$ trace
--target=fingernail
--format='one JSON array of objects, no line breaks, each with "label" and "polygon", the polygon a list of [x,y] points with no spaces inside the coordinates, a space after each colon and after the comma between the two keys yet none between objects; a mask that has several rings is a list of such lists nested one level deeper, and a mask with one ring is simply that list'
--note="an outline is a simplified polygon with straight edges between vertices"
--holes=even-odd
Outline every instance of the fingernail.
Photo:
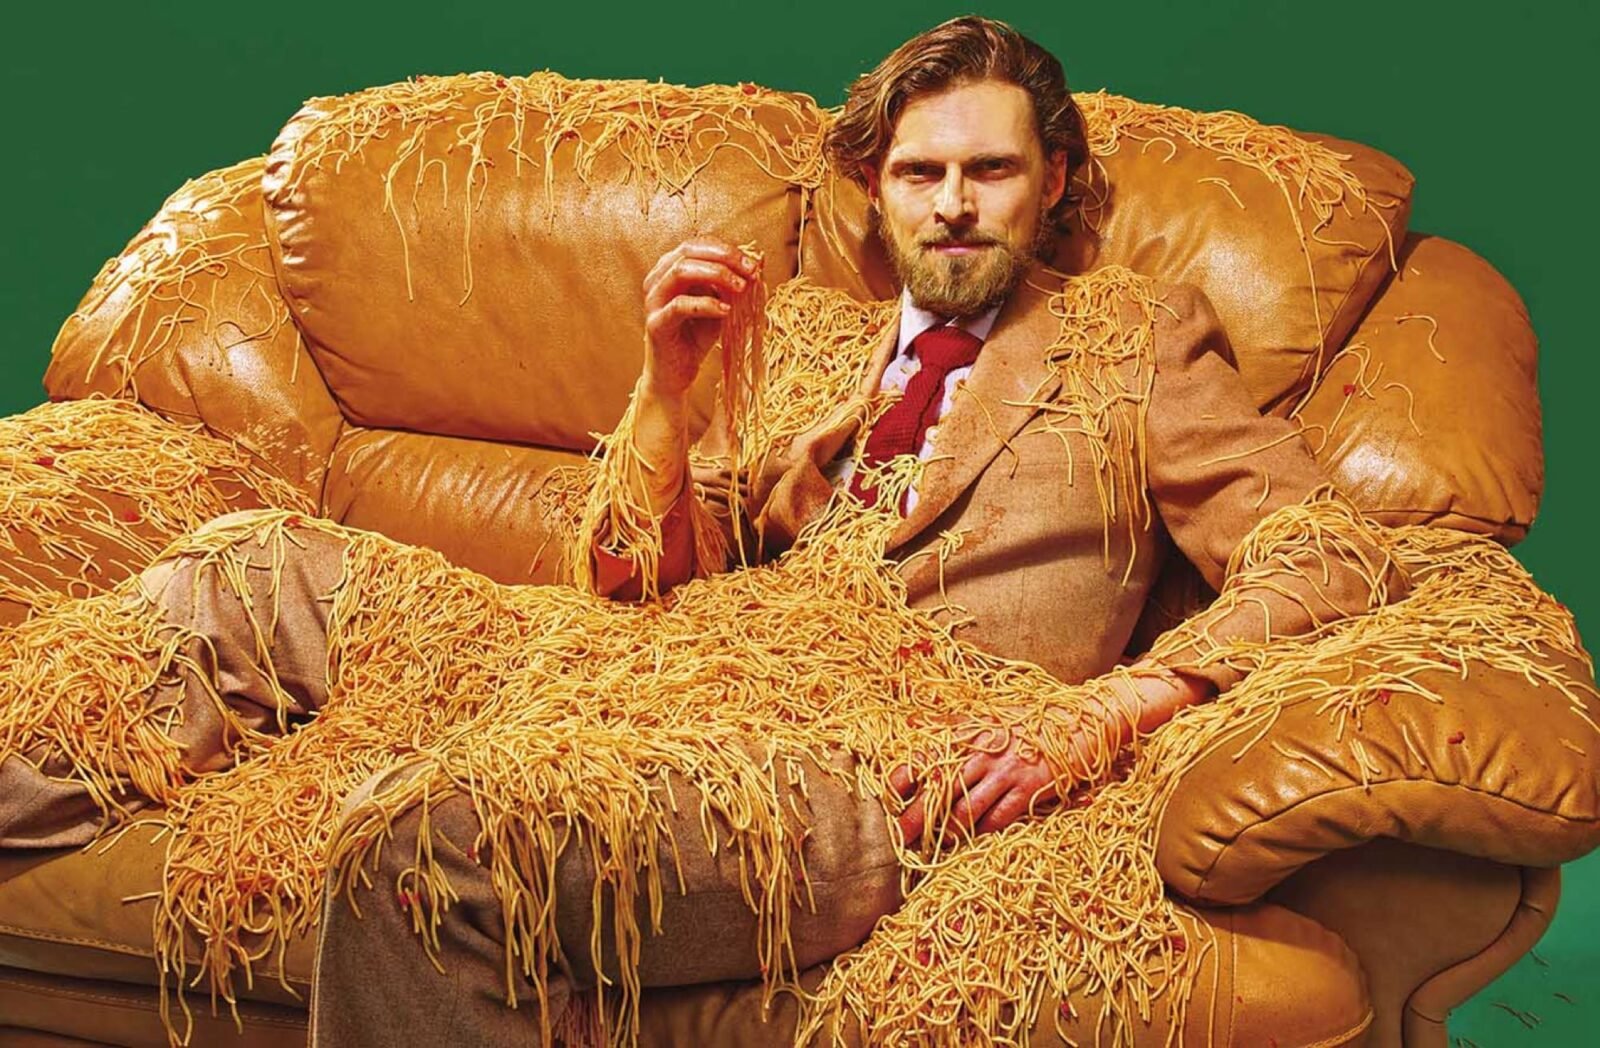
[{"label": "fingernail", "polygon": [[742,291],[746,289],[747,283],[744,279],[736,276],[733,281],[736,290]]}]

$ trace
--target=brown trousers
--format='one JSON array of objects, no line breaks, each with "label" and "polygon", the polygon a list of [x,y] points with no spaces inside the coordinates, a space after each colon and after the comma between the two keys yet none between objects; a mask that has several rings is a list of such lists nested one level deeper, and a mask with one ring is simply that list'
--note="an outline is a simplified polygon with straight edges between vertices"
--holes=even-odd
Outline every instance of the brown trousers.
[{"label": "brown trousers", "polygon": [[[376,890],[359,894],[360,917],[342,897],[325,900],[312,1003],[313,1044],[343,1048],[401,1044],[497,1045],[533,1043],[544,1020],[555,1021],[574,990],[596,985],[598,970],[590,949],[594,920],[592,863],[575,846],[558,859],[556,920],[564,958],[547,987],[551,1016],[539,1016],[538,997],[507,955],[501,907],[484,864],[467,857],[479,825],[466,797],[450,797],[429,811],[434,854],[460,898],[444,914],[438,933],[440,973],[426,955],[392,886],[417,853],[421,811],[399,817],[372,880]],[[270,633],[272,553],[253,539],[241,538],[230,548],[247,581],[248,604],[218,569],[187,555],[154,563],[140,575],[142,587],[170,625],[197,631],[189,655],[209,674],[230,710],[253,729],[274,731],[282,712],[291,721],[312,716],[328,700],[327,629],[334,591],[342,579],[345,542],[340,536],[307,529],[278,570],[277,625]],[[804,823],[807,878],[816,908],[796,905],[790,924],[796,962],[803,968],[819,963],[862,942],[879,917],[900,905],[899,872],[882,806],[856,798],[832,776],[810,767],[789,805]],[[712,855],[686,785],[673,783],[683,794],[681,821],[673,827],[685,892],[677,894],[672,856],[661,855],[666,895],[659,934],[652,934],[642,899],[632,901],[645,936],[636,965],[643,986],[681,985],[759,977],[756,918],[744,900],[737,857],[725,847]],[[103,829],[101,814],[58,758],[43,750],[0,763],[0,848],[47,848],[84,844]],[[198,773],[226,768],[234,760],[221,719],[199,681],[181,677],[153,688],[149,701],[179,708],[171,734],[185,746],[186,765]],[[252,617],[266,638],[281,691],[275,690],[259,665]],[[354,792],[346,807],[410,770],[404,766],[387,771]],[[601,906],[601,942],[609,944],[614,898]],[[615,950],[603,953],[597,967],[616,978]],[[218,518],[208,529],[247,523],[247,513]],[[507,1008],[508,978],[517,979],[518,1009]]]}]

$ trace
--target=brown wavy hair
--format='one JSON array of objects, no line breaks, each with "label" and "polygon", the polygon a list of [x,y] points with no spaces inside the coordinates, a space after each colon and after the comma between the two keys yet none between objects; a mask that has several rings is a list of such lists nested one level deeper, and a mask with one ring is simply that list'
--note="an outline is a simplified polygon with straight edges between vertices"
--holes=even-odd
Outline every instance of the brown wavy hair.
[{"label": "brown wavy hair", "polygon": [[1051,212],[1057,223],[1077,201],[1070,189],[1072,175],[1089,159],[1082,116],[1069,91],[1062,66],[1052,53],[1003,22],[974,15],[952,19],[909,39],[851,85],[844,107],[826,132],[825,149],[837,168],[856,182],[865,186],[864,167],[877,168],[888,150],[899,115],[913,98],[968,82],[996,80],[1022,87],[1032,99],[1036,127],[1046,156],[1063,151],[1069,188]]}]

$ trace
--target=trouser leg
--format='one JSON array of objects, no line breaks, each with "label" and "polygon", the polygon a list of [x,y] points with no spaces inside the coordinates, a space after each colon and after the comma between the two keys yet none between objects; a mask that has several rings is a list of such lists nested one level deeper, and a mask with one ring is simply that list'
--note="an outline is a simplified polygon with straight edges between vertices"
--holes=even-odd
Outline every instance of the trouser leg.
[{"label": "trouser leg", "polygon": [[[164,626],[185,638],[180,655],[145,693],[151,710],[170,725],[169,734],[184,747],[182,764],[188,772],[203,773],[231,765],[241,731],[276,732],[280,725],[320,709],[327,697],[327,627],[333,592],[341,579],[346,540],[334,533],[302,526],[281,534],[258,526],[276,513],[249,510],[216,519],[195,534],[222,547],[218,557],[182,551],[157,562],[119,589],[129,599],[145,602]],[[85,844],[104,828],[104,817],[85,786],[72,778],[72,765],[47,741],[0,761],[0,848],[47,848]],[[146,806],[150,801],[130,791],[120,799],[128,811]],[[45,614],[71,616],[76,601]],[[66,659],[62,665],[80,673],[94,671]],[[35,621],[17,629],[44,628]]]},{"label": "trouser leg", "polygon": [[[332,896],[326,901],[312,1004],[314,1046],[355,1048],[403,1043],[471,1045],[537,1044],[545,1020],[518,956],[507,960],[502,906],[490,878],[492,854],[472,854],[481,827],[469,799],[457,793],[429,807],[426,825],[434,858],[461,899],[442,913],[437,952],[443,974],[434,968],[413,929],[411,911],[395,889],[415,863],[424,822],[418,807],[394,820],[394,839],[379,852],[371,891],[356,891],[359,915],[344,897]],[[629,900],[642,935],[636,968],[641,986],[654,987],[762,977],[757,918],[745,900],[730,827],[717,827],[721,847],[713,855],[700,822],[698,796],[685,783],[673,780],[679,815],[672,820],[681,869],[667,853],[660,856],[664,894],[660,933],[652,933],[645,900]],[[900,872],[881,805],[856,798],[842,783],[811,766],[804,785],[784,784],[803,835],[810,903],[790,903],[790,937],[798,967],[810,967],[861,943],[880,917],[900,905]],[[591,855],[571,844],[558,856],[554,888],[556,929],[564,961],[550,966],[548,1022],[556,1025],[574,992],[595,986],[598,972],[592,952],[594,871]],[[608,889],[600,917],[601,967],[613,981],[619,975],[612,928],[615,901]],[[518,1009],[506,1007],[508,966],[516,981]],[[408,768],[382,775],[361,794],[375,792]],[[680,868],[685,891],[676,890]]]},{"label": "trouser leg", "polygon": [[[332,1048],[410,1044],[492,1048],[536,1044],[541,1015],[535,987],[517,976],[517,1010],[508,1007],[507,961],[504,957],[501,908],[483,868],[467,856],[477,832],[477,821],[455,804],[433,810],[430,821],[435,862],[459,895],[440,930],[439,971],[413,929],[412,910],[399,896],[396,880],[415,854],[420,823],[419,812],[401,819],[373,877],[373,890],[357,892],[354,903],[330,891],[325,901],[315,968],[311,1015],[312,1044]],[[552,1018],[564,1008],[572,983],[559,974],[547,982],[546,994]],[[411,768],[401,766],[366,783],[346,801],[347,810],[397,776],[409,775]]]}]

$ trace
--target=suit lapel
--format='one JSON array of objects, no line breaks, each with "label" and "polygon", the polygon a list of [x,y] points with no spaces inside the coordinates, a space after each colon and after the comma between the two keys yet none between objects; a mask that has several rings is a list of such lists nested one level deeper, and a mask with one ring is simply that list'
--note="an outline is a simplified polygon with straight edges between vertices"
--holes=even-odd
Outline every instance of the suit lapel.
[{"label": "suit lapel", "polygon": [[898,342],[899,319],[897,313],[880,337],[853,393],[814,427],[795,438],[781,454],[765,463],[757,488],[762,541],[774,549],[788,548],[805,523],[825,506],[834,493],[826,474],[828,467],[857,432],[870,413],[873,398]]},{"label": "suit lapel", "polygon": [[[1060,322],[1044,305],[1053,283],[1043,278],[1037,265],[1004,305],[963,388],[956,393],[950,411],[939,421],[933,457],[926,463],[917,489],[918,503],[890,537],[889,550],[902,546],[938,519],[1036,413],[1033,404],[1049,396],[1059,384],[1059,377],[1047,364],[1045,351],[1057,338]],[[877,366],[877,378],[881,380],[883,365]]]},{"label": "suit lapel", "polygon": [[[926,463],[918,487],[918,505],[898,526],[889,541],[889,552],[906,543],[936,521],[1038,411],[1032,404],[1049,398],[1059,385],[1059,376],[1047,365],[1046,350],[1058,338],[1059,321],[1044,304],[1059,284],[1037,265],[1003,307],[961,392],[957,393],[949,413],[940,422],[933,457]],[[834,493],[824,471],[862,426],[898,344],[900,321],[898,311],[883,333],[853,395],[815,427],[794,440],[786,453],[765,468],[768,522],[786,543]]]}]

